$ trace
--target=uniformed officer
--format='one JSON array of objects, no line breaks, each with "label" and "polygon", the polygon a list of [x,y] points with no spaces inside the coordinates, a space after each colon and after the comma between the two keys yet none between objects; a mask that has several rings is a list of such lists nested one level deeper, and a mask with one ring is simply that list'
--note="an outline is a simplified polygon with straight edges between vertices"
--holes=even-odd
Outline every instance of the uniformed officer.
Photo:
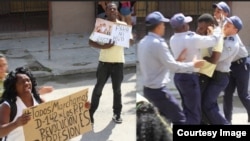
[{"label": "uniformed officer", "polygon": [[[223,108],[226,119],[231,122],[232,118],[233,108],[233,95],[235,91],[236,87],[237,89],[237,93],[243,105],[247,111],[248,115],[248,122],[250,122],[250,98],[248,93],[249,75],[250,71],[249,67],[250,65],[248,59],[248,52],[245,46],[242,42],[238,34],[237,33],[237,38],[240,45],[240,48],[238,53],[236,57],[234,58],[230,69],[231,69],[229,83],[227,87],[224,92],[223,104]],[[214,17],[219,20],[220,19],[225,19],[230,13],[230,7],[223,1],[216,4],[213,4],[214,12]]]},{"label": "uniformed officer", "polygon": [[250,70],[250,63],[248,60],[248,52],[247,50],[240,40],[236,40],[239,42],[240,46],[239,51],[235,58],[234,58],[230,68],[231,69],[230,74],[230,79],[229,83],[224,92],[224,95],[223,108],[226,119],[231,122],[232,118],[233,104],[233,95],[235,91],[236,87],[237,88],[237,92],[240,99],[240,100],[247,111],[248,115],[248,122],[250,122],[250,97],[248,93],[249,76]]},{"label": "uniformed officer", "polygon": [[[220,34],[215,33],[211,35],[207,36],[202,36],[195,33],[196,32],[189,31],[189,25],[188,23],[192,21],[192,17],[188,16],[184,16],[183,13],[177,13],[171,18],[170,23],[171,26],[174,30],[174,35],[171,36],[170,41],[170,47],[173,53],[173,56],[177,59],[183,49],[186,48],[187,51],[184,62],[189,62],[197,58],[201,58],[200,49],[203,48],[207,48],[215,46],[220,38]],[[199,77],[197,73],[193,73],[198,71],[197,69],[193,72],[179,72],[175,73],[174,77],[174,81],[175,85],[181,96],[183,109],[186,116],[186,124],[200,124],[201,120],[201,95],[199,81]]]},{"label": "uniformed officer", "polygon": [[214,9],[214,13],[213,13],[215,18],[219,24],[220,27],[224,27],[222,26],[226,23],[226,19],[224,19],[230,15],[230,8],[227,4],[226,2],[222,1],[218,3],[214,3],[212,6]]},{"label": "uniformed officer", "polygon": [[223,28],[223,32],[225,36],[223,48],[220,58],[216,66],[216,68],[212,78],[209,82],[209,83],[204,93],[202,101],[202,108],[204,112],[210,123],[211,124],[221,124],[226,125],[231,123],[220,113],[219,107],[217,101],[217,99],[220,93],[225,89],[229,82],[229,74],[231,63],[233,59],[237,54],[239,50],[239,46],[240,46],[236,36],[238,32],[242,29],[242,22],[239,17],[235,16],[233,16],[229,18],[226,18],[227,21]]},{"label": "uniformed officer", "polygon": [[204,64],[204,60],[199,60],[192,62],[176,62],[172,55],[166,42],[162,37],[165,33],[165,22],[169,22],[169,19],[165,18],[160,12],[156,11],[149,14],[146,18],[146,22],[147,30],[149,31],[147,35],[138,43],[138,56],[139,66],[141,71],[143,84],[144,85],[143,92],[145,97],[158,108],[160,113],[166,118],[170,120],[174,124],[184,124],[186,119],[184,114],[176,99],[172,94],[166,87],[166,84],[170,81],[169,72],[170,70],[174,72],[178,71],[179,72],[193,72],[195,68],[200,68]]}]

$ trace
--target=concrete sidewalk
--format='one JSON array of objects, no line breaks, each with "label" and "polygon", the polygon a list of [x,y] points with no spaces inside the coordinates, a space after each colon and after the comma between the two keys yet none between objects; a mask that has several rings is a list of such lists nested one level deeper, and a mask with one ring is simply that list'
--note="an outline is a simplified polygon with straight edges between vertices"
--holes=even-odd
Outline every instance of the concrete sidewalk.
[{"label": "concrete sidewalk", "polygon": [[[35,77],[47,77],[60,76],[81,73],[91,72],[96,71],[97,66],[98,62],[99,53],[99,49],[92,48],[88,44],[88,35],[76,34],[63,34],[65,35],[52,36],[50,40],[51,41],[50,48],[51,46],[50,56],[51,58],[49,60],[48,45],[48,38],[47,36],[28,38],[24,38],[4,39],[0,40],[0,53],[5,54],[8,60],[9,66],[9,70],[15,69],[16,67],[25,66],[31,69]],[[239,105],[234,108],[234,117],[233,124],[248,124],[250,123],[246,123],[247,119],[247,114],[244,108],[240,102],[237,99],[235,105]],[[136,44],[125,50],[125,61],[126,59],[125,67],[129,67],[134,66],[135,68],[138,64],[136,54]],[[142,94],[142,83],[140,71],[138,67],[137,67],[136,72],[136,90],[138,94]],[[172,80],[167,86],[178,99],[180,98],[179,94],[174,85]],[[221,101],[220,99],[220,108],[222,108]]]},{"label": "concrete sidewalk", "polygon": [[[9,70],[15,69],[16,67],[25,66],[31,69],[35,77],[46,77],[62,75],[66,75],[96,71],[97,65],[98,64],[99,50],[88,45],[88,41],[89,35],[77,34],[63,34],[65,35],[51,36],[50,41],[50,55],[49,52],[48,36],[27,38],[22,38],[8,39],[0,40],[0,52],[6,55],[9,65]],[[125,67],[135,66],[136,62],[136,45],[134,45],[129,48],[125,48],[125,61],[126,59]]]}]

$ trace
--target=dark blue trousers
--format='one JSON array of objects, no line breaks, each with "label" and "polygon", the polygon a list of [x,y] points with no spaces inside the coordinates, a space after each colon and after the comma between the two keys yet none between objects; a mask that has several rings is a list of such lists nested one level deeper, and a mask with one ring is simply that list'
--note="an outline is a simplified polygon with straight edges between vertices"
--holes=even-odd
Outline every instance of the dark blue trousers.
[{"label": "dark blue trousers", "polygon": [[225,116],[228,121],[230,121],[232,120],[233,102],[233,95],[235,91],[236,87],[237,88],[237,92],[240,99],[243,105],[247,111],[249,117],[250,115],[250,96],[248,92],[249,79],[250,67],[249,63],[246,62],[247,58],[242,58],[237,61],[232,63],[231,65],[231,69],[229,83],[224,92],[225,92],[224,95],[223,107]]},{"label": "dark blue trousers", "polygon": [[180,73],[175,73],[174,78],[175,85],[180,94],[182,101],[183,111],[186,117],[186,124],[200,124],[201,122],[201,95],[199,81],[199,77],[197,74],[193,73],[194,74]]},{"label": "dark blue trousers", "polygon": [[225,118],[223,114],[221,114],[217,101],[218,97],[223,90],[224,92],[224,90],[228,84],[229,80],[229,73],[224,73],[217,71],[215,71],[212,78],[210,79],[204,92],[202,95],[202,111],[203,111],[205,115],[204,115],[208,120],[210,124],[216,125],[226,125],[230,124]]},{"label": "dark blue trousers", "polygon": [[161,115],[165,117],[165,118],[169,120],[174,124],[184,124],[186,119],[184,113],[183,113],[181,108],[179,105],[177,100],[166,87],[159,88],[157,89],[153,89],[145,87],[143,88],[145,98],[147,98],[153,105],[157,107]]},{"label": "dark blue trousers", "polygon": [[[199,73],[199,80],[201,95],[201,104],[202,102],[203,96],[206,89],[209,83],[212,78],[211,78],[208,76],[204,74]],[[201,124],[204,125],[208,125],[210,124],[209,121],[205,115],[204,111],[202,110],[205,110],[201,108],[202,112],[201,117]]]},{"label": "dark blue trousers", "polygon": [[92,116],[98,107],[99,105],[100,96],[101,98],[103,88],[109,77],[111,77],[112,86],[113,90],[113,110],[114,114],[116,114],[120,115],[122,108],[121,88],[121,84],[123,80],[123,63],[113,63],[99,62],[96,74],[97,80],[92,94],[91,101],[90,113]]}]

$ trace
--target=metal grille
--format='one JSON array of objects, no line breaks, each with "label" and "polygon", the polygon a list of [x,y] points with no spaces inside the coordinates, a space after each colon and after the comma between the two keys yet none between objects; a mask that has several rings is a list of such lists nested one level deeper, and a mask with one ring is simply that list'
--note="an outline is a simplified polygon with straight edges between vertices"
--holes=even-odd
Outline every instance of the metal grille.
[{"label": "metal grille", "polygon": [[[137,24],[135,28],[136,29],[137,37],[138,40],[142,38],[147,32],[144,23],[146,15],[153,11],[159,11],[163,13],[165,17],[170,18],[176,13],[182,13],[185,15],[194,17],[193,18],[193,22],[190,23],[190,30],[194,31],[196,29],[197,23],[196,24],[197,19],[200,15],[204,13],[208,13],[213,14],[212,4],[219,2],[217,1],[162,1],[158,0],[160,1],[137,1],[136,5],[137,15]],[[166,24],[166,28],[165,37],[168,40],[173,33],[173,31],[169,24]]]},{"label": "metal grille", "polygon": [[47,30],[48,28],[48,1],[46,0],[35,0],[37,1],[31,0],[21,0],[17,1],[7,0],[1,0],[0,5],[0,33],[19,32],[27,31],[42,30]]}]

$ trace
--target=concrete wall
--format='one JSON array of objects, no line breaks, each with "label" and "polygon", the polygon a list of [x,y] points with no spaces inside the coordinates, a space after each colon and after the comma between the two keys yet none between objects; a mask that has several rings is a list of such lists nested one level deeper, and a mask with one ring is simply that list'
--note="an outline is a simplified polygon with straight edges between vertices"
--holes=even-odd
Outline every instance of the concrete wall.
[{"label": "concrete wall", "polygon": [[240,17],[243,23],[243,29],[239,32],[239,36],[240,36],[242,40],[246,47],[247,45],[248,49],[249,51],[250,49],[250,34],[249,36],[250,30],[250,14],[249,12],[250,2],[245,2],[241,1],[239,2],[233,1],[232,4],[232,15],[236,15]]},{"label": "concrete wall", "polygon": [[55,2],[51,2],[51,32],[53,35],[60,34],[66,34],[85,33],[89,33],[93,30],[93,26],[95,22],[95,9],[94,2],[90,2],[74,1],[73,2],[69,1],[53,1]]}]

